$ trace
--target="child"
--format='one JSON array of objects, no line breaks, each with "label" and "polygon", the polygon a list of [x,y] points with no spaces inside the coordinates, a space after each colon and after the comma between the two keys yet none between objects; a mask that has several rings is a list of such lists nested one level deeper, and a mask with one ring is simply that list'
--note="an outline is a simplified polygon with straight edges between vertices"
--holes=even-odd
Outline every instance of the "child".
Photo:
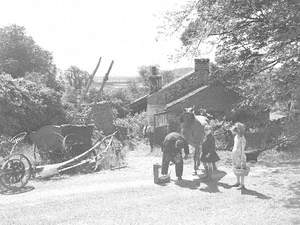
[{"label": "child", "polygon": [[202,145],[202,151],[200,159],[203,163],[205,168],[205,177],[203,178],[207,178],[210,179],[211,177],[212,172],[214,168],[213,164],[218,161],[220,160],[220,159],[216,152],[215,141],[214,137],[212,134],[212,127],[208,125],[206,125],[204,129],[205,133],[205,137],[204,141]]},{"label": "child", "polygon": [[[245,125],[241,123],[236,123],[232,130],[233,134],[235,135],[234,140],[234,144],[232,152],[232,156],[233,168],[238,169],[246,169],[246,156],[245,154],[246,140],[244,136],[245,130]],[[244,180],[244,175],[236,175],[237,179],[237,183],[231,186],[235,187],[240,187],[237,189],[245,189]]]}]

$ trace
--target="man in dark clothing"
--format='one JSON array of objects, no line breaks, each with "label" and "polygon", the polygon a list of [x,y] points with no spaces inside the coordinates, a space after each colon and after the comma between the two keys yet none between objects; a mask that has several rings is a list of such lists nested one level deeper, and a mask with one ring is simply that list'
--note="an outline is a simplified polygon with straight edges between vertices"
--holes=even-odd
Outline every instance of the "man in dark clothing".
[{"label": "man in dark clothing", "polygon": [[167,175],[168,173],[169,162],[173,162],[175,165],[176,176],[178,177],[178,180],[182,180],[183,168],[182,148],[183,149],[184,149],[185,156],[184,158],[186,159],[189,153],[189,147],[187,142],[179,133],[173,132],[167,135],[164,140],[163,145],[162,152],[163,150],[162,169],[162,175]]}]

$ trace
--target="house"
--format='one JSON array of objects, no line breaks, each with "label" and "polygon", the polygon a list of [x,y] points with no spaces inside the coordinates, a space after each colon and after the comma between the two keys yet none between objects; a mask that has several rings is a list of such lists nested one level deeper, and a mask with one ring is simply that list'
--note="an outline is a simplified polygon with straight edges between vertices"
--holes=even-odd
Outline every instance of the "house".
[{"label": "house", "polygon": [[156,82],[151,85],[155,90],[152,90],[149,94],[138,99],[129,105],[133,113],[134,112],[147,111],[147,116],[148,124],[155,128],[156,143],[160,143],[166,132],[168,126],[174,130],[179,130],[179,117],[184,108],[195,106],[197,108],[201,108],[205,109],[210,113],[216,116],[223,116],[229,113],[233,109],[236,104],[240,102],[241,98],[237,93],[227,88],[219,82],[211,83],[209,81],[210,74],[209,69],[209,59],[194,59],[194,71],[180,77],[163,87],[159,86],[162,82],[159,82],[160,77],[158,76],[154,79],[150,79]]},{"label": "house", "polygon": [[241,99],[237,93],[227,88],[219,82],[211,83],[209,81],[209,59],[195,59],[195,66],[194,71],[183,76],[175,80],[147,97],[147,112],[148,124],[156,128],[167,126],[172,126],[177,130],[179,126],[179,120],[178,118],[184,108],[195,106],[197,108],[201,108],[205,109],[216,116],[223,116],[230,112]]}]

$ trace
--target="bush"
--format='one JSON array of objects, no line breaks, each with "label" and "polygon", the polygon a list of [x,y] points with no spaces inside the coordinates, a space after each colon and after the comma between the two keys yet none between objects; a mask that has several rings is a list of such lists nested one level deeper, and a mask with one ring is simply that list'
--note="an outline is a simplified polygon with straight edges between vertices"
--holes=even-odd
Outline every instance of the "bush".
[{"label": "bush", "polygon": [[7,75],[0,75],[0,134],[11,136],[23,131],[33,131],[45,125],[54,124],[61,124],[66,122],[66,114],[64,110],[64,107],[61,102],[61,96],[60,92],[57,92],[52,89],[46,87],[42,88],[38,87],[34,82],[22,79],[13,79]]},{"label": "bush", "polygon": [[145,124],[146,126],[146,114],[145,112],[140,114],[136,114],[133,116],[128,116],[124,118],[120,118],[116,119],[115,124],[118,126],[126,127],[128,132],[127,136],[128,134],[129,139],[134,139],[139,140],[143,138],[143,128]]}]

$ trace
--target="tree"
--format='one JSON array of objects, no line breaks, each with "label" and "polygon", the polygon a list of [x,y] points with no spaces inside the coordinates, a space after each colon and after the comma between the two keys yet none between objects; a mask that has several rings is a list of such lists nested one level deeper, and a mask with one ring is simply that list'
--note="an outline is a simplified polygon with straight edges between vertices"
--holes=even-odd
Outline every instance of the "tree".
[{"label": "tree", "polygon": [[163,86],[171,82],[175,79],[175,75],[172,71],[168,70],[164,71],[161,72],[161,73],[163,84]]},{"label": "tree", "polygon": [[248,85],[246,82],[252,79],[252,83],[258,77],[265,73],[272,74],[271,71],[281,66],[292,73],[286,73],[285,78],[285,82],[295,82],[295,77],[299,77],[299,71],[295,74],[296,71],[288,68],[295,68],[295,64],[299,65],[299,51],[300,29],[299,31],[300,4],[295,0],[251,0],[247,1],[241,0],[231,0],[227,1],[219,0],[198,0],[188,4],[183,11],[172,13],[175,28],[181,31],[181,39],[186,51],[196,55],[200,52],[199,44],[205,41],[213,39],[217,44],[216,60],[219,67],[222,71],[222,79],[235,81],[234,85]]},{"label": "tree", "polygon": [[7,26],[0,29],[0,72],[10,74],[13,78],[24,77],[26,73],[31,73],[33,72],[51,76],[55,78],[56,71],[56,67],[53,63],[53,58],[51,53],[43,49],[35,43],[32,37],[27,35],[24,27],[15,25]]},{"label": "tree", "polygon": [[[296,105],[300,105],[298,93],[300,89],[300,50],[299,46],[300,34],[300,6],[299,1],[295,0],[197,0],[187,4],[183,10],[171,13],[169,15],[173,22],[172,26],[181,33],[181,40],[185,49],[184,53],[188,52],[195,56],[201,53],[200,44],[206,41],[213,41],[217,44],[216,59],[218,69],[214,71],[215,78],[219,79],[228,83],[239,90],[246,98],[245,102],[251,106],[261,102],[271,105],[276,101],[282,100],[291,101]],[[296,123],[299,125],[300,117]]]},{"label": "tree", "polygon": [[75,104],[78,103],[79,97],[86,86],[88,82],[89,78],[89,73],[80,69],[76,66],[71,66],[65,71],[64,76],[65,79],[67,83],[66,87],[66,90],[64,94],[64,99],[68,102]]},{"label": "tree", "polygon": [[138,72],[142,81],[143,85],[149,90],[150,90],[150,86],[151,86],[149,79],[149,78],[152,74],[152,68],[157,68],[157,73],[158,71],[159,66],[155,65],[151,65],[147,66],[143,65],[144,66],[139,67]]},{"label": "tree", "polygon": [[12,136],[24,131],[34,131],[45,125],[67,123],[67,116],[64,107],[61,102],[61,97],[60,93],[46,87],[42,88],[38,87],[35,83],[24,79],[12,79],[10,75],[2,75],[0,77],[0,135]]},{"label": "tree", "polygon": [[154,65],[144,66],[146,65],[139,67],[139,74],[145,87],[149,90],[150,89],[150,85],[149,76],[151,76],[153,72],[153,70],[153,68],[156,68],[156,71],[154,71],[158,76],[159,73],[162,77],[162,85],[165,85],[169,83],[174,80],[175,76],[174,72],[169,70],[159,70],[159,66],[158,65]]},{"label": "tree", "polygon": [[89,79],[89,73],[80,69],[76,66],[72,66],[65,71],[65,77],[67,81],[69,86],[73,87],[74,89],[81,90],[86,87],[87,83]]}]

